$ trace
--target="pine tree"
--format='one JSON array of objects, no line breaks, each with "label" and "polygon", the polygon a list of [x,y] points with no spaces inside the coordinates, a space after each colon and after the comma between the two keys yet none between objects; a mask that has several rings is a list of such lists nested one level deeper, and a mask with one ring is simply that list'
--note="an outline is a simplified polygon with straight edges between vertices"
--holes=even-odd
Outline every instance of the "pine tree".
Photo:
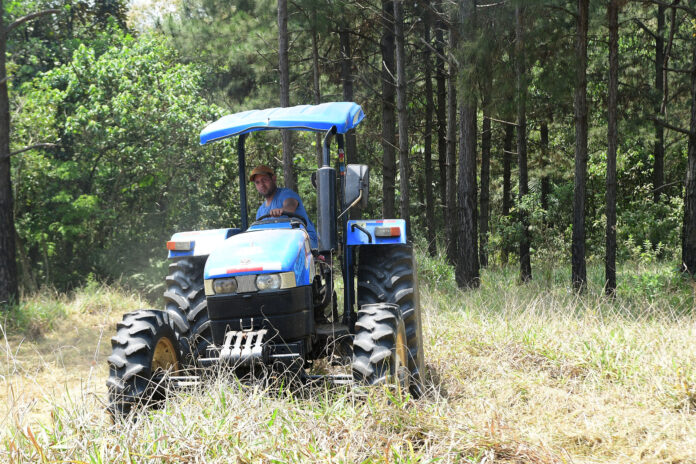
[{"label": "pine tree", "polygon": [[587,49],[589,14],[589,0],[578,0],[576,46],[576,62],[575,115],[575,167],[573,213],[572,254],[572,285],[578,291],[583,291],[586,287],[585,230],[585,206],[588,153],[588,119],[587,96]]},{"label": "pine tree", "polygon": [[614,295],[616,288],[616,161],[618,136],[617,131],[617,122],[618,114],[617,110],[618,92],[618,28],[618,20],[619,0],[610,0],[608,7],[609,37],[609,75],[608,98],[608,136],[606,190],[606,244],[605,267],[605,292],[609,295]]},{"label": "pine tree", "polygon": [[519,218],[522,230],[519,246],[520,266],[520,279],[524,282],[531,280],[532,276],[530,253],[530,239],[528,219],[524,204],[525,196],[529,193],[528,182],[527,157],[527,130],[526,113],[527,89],[525,53],[525,14],[524,7],[518,5],[515,10],[516,22],[516,43],[515,54],[517,90],[517,146],[519,173]]},{"label": "pine tree", "polygon": [[459,143],[458,184],[457,246],[455,274],[458,285],[463,288],[478,287],[480,283],[479,278],[479,265],[477,241],[478,233],[477,227],[476,138],[477,105],[475,91],[475,71],[477,64],[474,53],[476,34],[476,0],[464,0],[459,7],[459,21],[463,32],[461,45],[464,50],[460,77],[462,82],[459,105],[460,116],[459,127],[460,139]]},{"label": "pine tree", "polygon": [[388,218],[396,217],[395,202],[396,161],[395,150],[395,95],[394,77],[396,70],[395,64],[394,19],[394,3],[390,0],[382,0],[381,26],[382,31],[380,44],[382,59],[381,73],[382,103],[382,135],[381,139],[382,151],[383,189],[382,193],[383,209],[383,217]]}]

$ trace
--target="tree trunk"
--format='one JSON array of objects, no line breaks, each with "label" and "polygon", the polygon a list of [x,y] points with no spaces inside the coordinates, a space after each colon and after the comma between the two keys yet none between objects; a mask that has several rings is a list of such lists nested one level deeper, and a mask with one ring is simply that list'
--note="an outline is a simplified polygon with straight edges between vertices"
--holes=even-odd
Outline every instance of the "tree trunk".
[{"label": "tree trunk", "polygon": [[549,140],[549,133],[547,121],[542,121],[540,127],[541,159],[540,163],[542,172],[541,183],[541,206],[545,213],[544,214],[547,221],[548,219],[548,215],[549,203],[548,199],[550,194],[550,179],[548,170]]},{"label": "tree trunk", "polygon": [[406,221],[406,228],[408,236],[411,237],[412,233],[410,222],[409,160],[408,130],[407,97],[406,92],[405,47],[405,41],[403,25],[403,7],[402,0],[394,0],[394,27],[396,43],[397,92],[397,104],[399,139],[399,162],[400,184],[400,208],[401,218]]},{"label": "tree trunk", "polygon": [[416,191],[416,209],[420,212],[424,212],[426,203],[425,192],[425,176],[422,169],[414,168],[414,173],[416,177],[416,185],[415,183]]},{"label": "tree trunk", "polygon": [[[663,118],[666,118],[667,114],[667,106],[669,98],[669,84],[668,80],[669,72],[669,61],[671,54],[675,34],[677,27],[676,18],[677,8],[672,8],[668,41],[665,47],[662,72],[663,80],[663,89],[662,100],[660,109],[660,113]],[[680,2],[676,1],[672,4],[676,6]]]},{"label": "tree trunk", "polygon": [[586,287],[585,228],[585,193],[588,155],[587,84],[587,41],[589,0],[578,0],[577,31],[575,48],[576,52],[575,120],[576,137],[575,146],[575,166],[573,212],[572,251],[572,284],[575,290],[583,292]]},{"label": "tree trunk", "polygon": [[10,146],[9,142],[10,126],[9,99],[6,78],[6,26],[4,22],[4,4],[0,1],[0,307],[9,302],[16,302],[18,298],[18,281],[16,259],[15,227],[13,213],[14,209],[11,177]]},{"label": "tree trunk", "polygon": [[431,256],[435,257],[437,253],[437,249],[435,239],[435,227],[436,229],[434,210],[433,180],[432,159],[432,139],[434,106],[433,97],[431,53],[430,51],[431,39],[430,34],[432,22],[432,18],[429,1],[426,1],[424,9],[424,41],[425,43],[423,56],[425,69],[425,96],[426,102],[425,123],[424,146],[425,183],[426,217],[426,237],[428,244],[428,251]]},{"label": "tree trunk", "polygon": [[[280,94],[280,103],[281,107],[290,107],[289,84],[289,60],[288,56],[289,40],[287,27],[288,23],[287,0],[278,0],[279,56]],[[290,131],[283,130],[281,132],[283,155],[283,170],[285,187],[295,190],[297,189],[293,166],[292,140]]]},{"label": "tree trunk", "polygon": [[446,211],[445,207],[447,203],[447,176],[446,156],[447,150],[447,101],[444,50],[444,23],[441,18],[441,0],[438,0],[438,18],[435,31],[436,67],[437,107],[438,153],[439,176],[438,177],[439,190],[443,216],[443,223],[446,223]]},{"label": "tree trunk", "polygon": [[520,280],[526,282],[532,279],[530,252],[530,236],[528,215],[524,205],[524,197],[529,193],[528,188],[526,119],[526,110],[527,86],[525,65],[524,20],[523,6],[516,6],[516,50],[517,100],[517,145],[519,172],[519,215],[522,232],[519,245],[520,271]]},{"label": "tree trunk", "polygon": [[[457,120],[457,95],[455,81],[457,74],[456,64],[450,59],[447,83],[448,115],[447,128],[446,167],[447,172],[446,179],[446,202],[445,225],[447,236],[447,256],[451,264],[456,263],[457,232],[456,227],[456,164]],[[455,35],[451,30],[450,32],[451,37]]]},{"label": "tree trunk", "polygon": [[[515,133],[514,132],[514,126],[511,124],[505,124],[505,131],[503,155],[503,188],[502,211],[502,216],[505,217],[509,216],[512,205],[511,182],[512,147]],[[502,264],[507,264],[508,260],[508,255],[510,251],[510,245],[504,242],[501,257]]]},{"label": "tree trunk", "polygon": [[[318,43],[318,34],[316,28],[316,12],[312,12],[314,20],[313,22],[312,41],[312,61],[313,83],[314,104],[321,104],[320,73]],[[317,132],[316,137],[315,155],[316,157],[317,166],[322,166],[322,135]]]},{"label": "tree trunk", "polygon": [[[656,91],[655,104],[655,111],[656,115],[661,115],[661,107],[662,97],[664,90],[663,69],[665,64],[664,41],[665,12],[666,7],[659,4],[657,14],[657,30],[655,36],[655,87]],[[664,184],[664,127],[655,121],[654,128],[655,132],[654,153],[653,176],[653,198],[654,202],[659,202],[660,197]]]},{"label": "tree trunk", "polygon": [[606,186],[606,244],[605,267],[605,291],[607,295],[614,295],[616,288],[616,191],[617,187],[616,174],[616,163],[618,135],[617,129],[618,73],[618,0],[611,0],[608,6],[609,38],[609,74],[608,97],[608,140]]},{"label": "tree trunk", "polygon": [[684,232],[682,248],[682,258],[684,270],[688,271],[693,277],[696,273],[696,41],[692,42],[693,49],[691,73],[691,105],[690,132],[688,144],[688,167],[686,179],[684,213]]},{"label": "tree trunk", "polygon": [[[340,37],[341,59],[341,77],[343,89],[343,100],[349,102],[354,101],[352,66],[352,54],[350,38],[350,32],[348,28],[342,27],[339,33]],[[355,132],[348,132],[345,137],[346,160],[351,163],[359,163],[357,151]],[[344,25],[348,20],[344,19]]]},{"label": "tree trunk", "polygon": [[491,135],[490,105],[491,79],[492,73],[488,73],[484,76],[483,91],[483,99],[482,103],[483,111],[483,124],[481,136],[481,147],[482,151],[481,160],[481,195],[480,202],[479,239],[479,258],[481,267],[486,267],[488,264],[488,252],[487,248],[488,236],[488,227],[490,211],[490,167]]},{"label": "tree trunk", "polygon": [[383,156],[382,160],[383,170],[383,218],[396,218],[395,203],[395,182],[396,172],[395,149],[395,88],[394,84],[395,60],[393,25],[393,1],[382,1],[382,35],[380,44],[382,57],[382,70],[381,74],[382,88],[382,140]]},{"label": "tree trunk", "polygon": [[[459,148],[458,185],[458,196],[457,234],[458,240],[455,276],[459,287],[466,288],[479,287],[479,266],[477,240],[478,236],[477,224],[476,143],[477,109],[474,78],[469,77],[466,81],[460,96],[460,118],[459,127],[460,135]],[[466,45],[470,45],[474,40],[476,32],[476,0],[465,0],[459,4],[459,10],[460,20],[464,34],[463,38]],[[475,68],[477,63],[474,54],[469,52],[463,60],[463,67],[467,69]]]}]

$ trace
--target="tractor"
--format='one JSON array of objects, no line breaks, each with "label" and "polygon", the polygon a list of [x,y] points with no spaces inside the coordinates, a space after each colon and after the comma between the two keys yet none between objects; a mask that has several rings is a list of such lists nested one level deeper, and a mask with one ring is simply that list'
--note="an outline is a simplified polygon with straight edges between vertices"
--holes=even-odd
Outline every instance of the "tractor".
[{"label": "tractor", "polygon": [[[407,239],[404,219],[348,219],[348,213],[366,207],[369,191],[369,170],[367,165],[347,164],[343,135],[355,129],[365,117],[362,108],[352,101],[247,111],[225,116],[204,128],[200,135],[201,145],[237,136],[241,227],[175,233],[167,243],[169,264],[163,310],[145,309],[125,314],[112,340],[108,379],[109,409],[113,416],[124,416],[138,405],[163,397],[166,386],[183,386],[198,382],[203,373],[222,368],[236,374],[247,372],[289,372],[302,381],[315,381],[320,377],[337,384],[388,385],[418,397],[422,391],[424,360],[418,286],[413,250]],[[245,140],[251,133],[268,130],[312,131],[323,134],[322,160],[311,180],[317,191],[317,248],[312,248],[303,218],[292,213],[279,217],[262,217],[248,225],[245,153]],[[324,358],[350,365],[350,375],[308,375],[314,361]],[[339,308],[334,276],[342,275],[342,303]],[[336,156],[331,155],[332,139],[336,141]]]}]

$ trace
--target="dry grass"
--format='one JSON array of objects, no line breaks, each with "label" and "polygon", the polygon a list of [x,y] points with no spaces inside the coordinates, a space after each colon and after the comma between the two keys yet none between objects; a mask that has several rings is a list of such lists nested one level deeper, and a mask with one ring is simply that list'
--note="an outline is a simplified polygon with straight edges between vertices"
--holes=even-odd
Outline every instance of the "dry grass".
[{"label": "dry grass", "polygon": [[499,269],[483,273],[481,289],[463,293],[454,288],[449,269],[421,255],[422,297],[429,393],[421,400],[391,398],[387,391],[291,390],[278,386],[245,385],[220,378],[197,390],[178,393],[162,409],[148,411],[129,421],[113,426],[104,412],[107,344],[120,313],[142,305],[137,298],[103,288],[97,297],[92,290],[63,299],[68,321],[34,342],[11,335],[2,341],[0,380],[6,406],[0,416],[5,425],[0,431],[0,462],[299,462],[626,463],[696,463],[696,325],[691,287],[679,281],[629,280],[629,276],[663,275],[663,265],[626,269],[620,276],[626,282],[648,282],[650,289],[623,288],[613,303],[592,290],[580,299],[566,289],[562,271],[540,271],[531,285],[517,286],[515,270]]}]

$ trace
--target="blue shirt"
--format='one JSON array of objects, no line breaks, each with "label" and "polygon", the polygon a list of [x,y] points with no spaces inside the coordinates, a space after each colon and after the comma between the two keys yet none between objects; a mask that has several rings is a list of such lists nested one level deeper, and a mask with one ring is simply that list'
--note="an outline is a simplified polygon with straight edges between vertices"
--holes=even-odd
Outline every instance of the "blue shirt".
[{"label": "blue shirt", "polygon": [[289,189],[288,188],[277,188],[270,205],[267,205],[265,200],[259,207],[256,216],[257,221],[261,216],[269,214],[272,209],[282,209],[284,201],[289,198],[293,198],[298,202],[298,206],[294,213],[300,216],[305,220],[307,225],[306,229],[310,239],[311,248],[318,248],[318,241],[315,227],[311,220],[309,219],[301,199],[297,193]]}]

